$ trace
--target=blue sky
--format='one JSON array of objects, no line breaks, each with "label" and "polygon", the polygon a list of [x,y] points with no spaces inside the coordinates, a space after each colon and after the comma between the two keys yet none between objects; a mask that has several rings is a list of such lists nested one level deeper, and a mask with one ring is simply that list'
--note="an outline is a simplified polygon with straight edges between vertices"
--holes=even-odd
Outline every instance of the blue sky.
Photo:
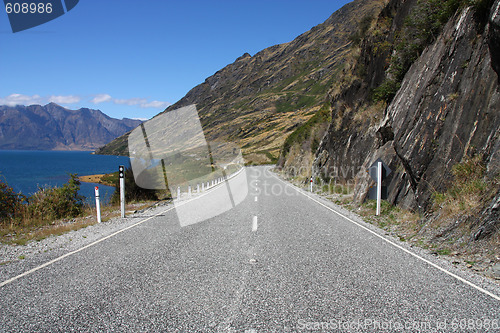
[{"label": "blue sky", "polygon": [[81,0],[76,7],[61,17],[40,26],[16,33],[12,33],[5,10],[0,13],[0,104],[45,104],[52,101],[71,109],[83,107],[98,109],[115,118],[150,118],[181,98],[192,88],[246,52],[252,55],[269,46],[290,41],[302,33],[323,22],[335,11],[350,1],[346,0],[313,0],[309,1],[277,0],[230,1],[104,0]]}]

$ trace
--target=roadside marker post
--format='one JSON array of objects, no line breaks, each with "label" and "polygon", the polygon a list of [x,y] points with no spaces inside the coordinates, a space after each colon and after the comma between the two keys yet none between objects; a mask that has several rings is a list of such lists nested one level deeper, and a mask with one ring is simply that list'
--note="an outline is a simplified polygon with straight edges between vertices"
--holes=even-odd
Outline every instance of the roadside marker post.
[{"label": "roadside marker post", "polygon": [[379,216],[380,214],[381,207],[382,187],[382,163],[380,160],[377,164],[377,200],[376,215]]},{"label": "roadside marker post", "polygon": [[177,190],[177,199],[180,199],[180,195],[181,195],[180,191],[180,187],[178,187]]},{"label": "roadside marker post", "polygon": [[100,201],[99,192],[99,188],[97,185],[95,188],[96,210],[97,212],[97,222],[100,223],[101,223],[101,218]]},{"label": "roadside marker post", "polygon": [[310,184],[310,191],[312,194],[313,190],[313,178],[311,175]]},{"label": "roadside marker post", "polygon": [[119,168],[120,192],[120,198],[121,214],[121,218],[125,218],[125,181],[124,177],[125,167],[122,165],[120,165]]},{"label": "roadside marker post", "polygon": [[191,185],[188,185],[188,197],[191,197],[192,196],[192,192]]},{"label": "roadside marker post", "polygon": [[376,188],[370,187],[368,194],[368,198],[372,200],[377,199],[376,214],[378,217],[381,213],[381,199],[387,199],[387,187],[382,185],[382,183],[388,176],[392,171],[380,158],[373,163],[367,171],[376,184]]}]

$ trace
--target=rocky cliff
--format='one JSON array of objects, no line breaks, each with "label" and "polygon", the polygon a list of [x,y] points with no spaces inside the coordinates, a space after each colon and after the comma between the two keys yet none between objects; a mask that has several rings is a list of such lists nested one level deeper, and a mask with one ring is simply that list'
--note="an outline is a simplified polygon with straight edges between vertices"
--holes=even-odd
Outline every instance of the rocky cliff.
[{"label": "rocky cliff", "polygon": [[0,149],[39,150],[94,150],[108,143],[112,140],[138,126],[142,121],[127,119],[120,120],[109,117],[100,111],[84,108],[77,110],[70,110],[53,103],[43,106],[39,105],[23,106],[0,106]]},{"label": "rocky cliff", "polygon": [[[426,217],[421,223],[430,224],[440,220],[435,237],[451,237],[460,228],[461,237],[478,239],[492,234],[499,229],[498,209],[499,205],[500,120],[499,51],[499,19],[500,1],[476,1],[473,6],[460,5],[418,46],[423,45],[398,82],[395,66],[404,63],[393,59],[402,59],[403,50],[410,49],[409,44],[397,43],[397,37],[411,32],[408,22],[416,19],[412,12],[428,10],[423,5],[426,1],[394,1],[389,2],[372,24],[369,31],[358,47],[359,54],[342,86],[330,91],[330,103],[332,110],[332,120],[315,154],[312,174],[326,183],[333,181],[354,186],[354,201],[360,203],[364,201],[373,182],[366,171],[376,159],[382,158],[394,172],[385,181],[391,203],[416,211]],[[301,166],[293,163],[298,157],[285,155],[280,160],[285,172],[292,173]],[[451,212],[452,197],[456,206]],[[439,11],[440,19],[445,16]]]}]

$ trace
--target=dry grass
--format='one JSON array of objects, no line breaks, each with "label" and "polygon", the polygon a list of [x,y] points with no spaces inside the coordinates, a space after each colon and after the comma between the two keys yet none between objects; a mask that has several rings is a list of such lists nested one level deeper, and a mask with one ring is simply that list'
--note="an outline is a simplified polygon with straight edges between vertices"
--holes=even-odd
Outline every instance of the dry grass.
[{"label": "dry grass", "polygon": [[81,182],[94,183],[100,183],[105,175],[106,174],[94,174],[96,175],[80,176],[78,177]]},{"label": "dry grass", "polygon": [[452,171],[454,179],[446,192],[442,193],[434,193],[433,198],[433,210],[439,213],[439,219],[442,223],[448,220],[462,220],[472,216],[478,215],[483,208],[492,200],[500,187],[500,174],[491,179],[485,177],[486,171],[486,166],[482,155],[477,155],[453,166]]},{"label": "dry grass", "polygon": [[[62,219],[43,226],[38,226],[27,221],[20,225],[12,223],[7,225],[0,225],[0,243],[9,244],[24,245],[31,241],[38,241],[54,235],[61,235],[68,232],[78,230],[92,225],[97,224],[96,209],[93,207],[87,207],[81,217],[66,219]],[[120,208],[117,206],[105,206],[101,208],[101,220],[103,223],[120,216]],[[154,202],[147,202],[143,203],[127,205],[126,209],[130,214],[130,211],[140,210],[149,207]]]},{"label": "dry grass", "polygon": [[375,104],[365,105],[359,108],[355,113],[352,120],[356,123],[363,123],[368,120],[371,126],[372,126],[380,122],[384,115],[384,111],[386,107],[386,102],[376,102]]}]

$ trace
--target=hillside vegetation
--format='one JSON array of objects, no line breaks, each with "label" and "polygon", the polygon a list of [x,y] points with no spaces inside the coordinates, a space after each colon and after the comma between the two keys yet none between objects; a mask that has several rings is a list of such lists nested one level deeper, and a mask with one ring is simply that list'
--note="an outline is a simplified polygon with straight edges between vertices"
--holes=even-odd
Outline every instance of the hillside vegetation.
[{"label": "hillside vegetation", "polygon": [[[356,0],[333,14],[329,19],[288,43],[273,46],[263,50],[252,56],[246,53],[231,64],[222,69],[188,92],[184,98],[168,108],[165,112],[196,103],[207,141],[227,141],[235,143],[241,147],[247,162],[257,164],[275,162],[286,138],[299,126],[307,122],[323,105],[327,98],[328,91],[345,69],[348,59],[352,57],[351,37],[357,29],[361,16],[374,15],[380,11],[383,5],[383,0],[360,1]],[[127,154],[127,136],[123,136],[97,152],[101,154]]]}]

